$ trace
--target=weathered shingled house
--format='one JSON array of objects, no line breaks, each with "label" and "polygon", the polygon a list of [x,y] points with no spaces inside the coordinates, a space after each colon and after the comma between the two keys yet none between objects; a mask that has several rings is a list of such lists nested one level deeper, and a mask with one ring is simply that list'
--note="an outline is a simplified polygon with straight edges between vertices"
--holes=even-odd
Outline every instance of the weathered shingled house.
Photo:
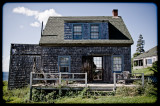
[{"label": "weathered shingled house", "polygon": [[87,76],[89,82],[113,83],[113,72],[131,71],[131,46],[133,43],[132,37],[128,31],[126,26],[123,21],[121,16],[118,16],[118,10],[113,10],[113,16],[78,16],[56,17],[49,17],[49,18],[40,38],[39,44],[11,44],[10,60],[9,79],[8,85],[10,89],[15,88],[22,87],[29,84],[29,77],[33,67],[34,59],[36,60],[36,66],[37,70],[43,70],[43,72],[51,73],[60,72],[76,73],[87,72],[88,78]]}]

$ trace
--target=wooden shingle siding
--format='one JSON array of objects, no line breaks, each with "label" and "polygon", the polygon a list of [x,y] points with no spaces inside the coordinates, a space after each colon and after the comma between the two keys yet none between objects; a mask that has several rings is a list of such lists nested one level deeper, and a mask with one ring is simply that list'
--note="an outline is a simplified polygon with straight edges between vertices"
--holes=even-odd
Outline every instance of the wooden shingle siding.
[{"label": "wooden shingle siding", "polygon": [[36,59],[36,66],[37,70],[40,70],[41,62],[41,47],[40,47],[37,45],[20,44],[12,44],[11,47],[10,61],[9,76],[8,85],[9,89],[18,88],[26,86],[29,84],[30,72],[32,71],[33,65],[33,60]]},{"label": "wooden shingle siding", "polygon": [[16,44],[18,45],[13,45],[11,46],[11,50],[15,49],[16,50],[14,54],[11,54],[10,63],[9,80],[8,85],[9,83],[9,88],[17,88],[25,86],[30,83],[29,82],[29,77],[33,67],[33,61],[35,57],[36,59],[36,67],[38,71],[42,68],[45,73],[53,73],[58,72],[58,56],[70,56],[70,72],[75,73],[79,73],[83,72],[83,68],[82,59],[83,56],[102,56],[103,58],[103,78],[103,82],[107,82],[112,83],[113,81],[113,75],[111,65],[111,60],[112,55],[123,55],[124,59],[124,70],[126,71],[130,71],[131,73],[131,48],[130,46],[124,47],[126,46],[101,46],[93,47],[95,46],[75,47],[65,47],[41,46],[35,45],[29,44],[31,45],[20,44]]}]

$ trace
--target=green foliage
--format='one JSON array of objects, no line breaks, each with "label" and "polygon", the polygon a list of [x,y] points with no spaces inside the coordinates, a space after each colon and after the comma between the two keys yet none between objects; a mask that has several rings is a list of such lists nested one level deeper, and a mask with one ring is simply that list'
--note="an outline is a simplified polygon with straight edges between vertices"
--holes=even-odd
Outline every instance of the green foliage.
[{"label": "green foliage", "polygon": [[141,33],[137,42],[137,47],[136,52],[141,54],[142,53],[146,51],[143,49],[144,47],[144,41],[142,36]]},{"label": "green foliage", "polygon": [[141,95],[141,90],[140,92],[141,88],[139,87],[129,87],[121,86],[123,87],[118,87],[116,91],[116,95],[125,96],[136,96]]},{"label": "green foliage", "polygon": [[133,58],[134,58],[141,54],[141,53],[136,52],[136,53],[133,54]]},{"label": "green foliage", "polygon": [[144,95],[147,96],[157,96],[157,89],[154,85],[154,83],[150,80],[146,82],[144,86]]},{"label": "green foliage", "polygon": [[45,97],[46,93],[44,90],[41,90],[33,89],[33,90],[32,94],[33,93],[32,97],[33,101],[38,102],[38,101],[42,101],[45,102],[46,100],[46,95]]},{"label": "green foliage", "polygon": [[[3,87],[3,98],[6,102],[7,103],[76,103],[74,104],[81,103],[122,103],[154,103],[156,100],[156,93],[157,89],[154,87],[152,82],[149,82],[145,81],[145,86],[144,88],[140,87],[130,88],[126,88],[122,87],[122,88],[118,88],[116,93],[115,95],[115,92],[101,92],[97,91],[93,92],[88,91],[88,88],[85,88],[81,91],[74,91],[70,90],[65,92],[65,94],[61,95],[60,95],[55,91],[48,93],[43,90],[41,90],[33,89],[32,101],[29,100],[29,86],[24,88],[9,90],[7,88],[7,82],[3,82],[4,86]],[[140,83],[142,82],[137,82]],[[119,92],[118,90],[119,89]],[[117,93],[118,92],[120,93]],[[123,93],[125,94],[122,94]]]},{"label": "green foliage", "polygon": [[[155,73],[151,70],[150,70],[149,66],[148,68],[136,69],[132,69],[132,73],[144,73],[144,76],[151,76]],[[136,74],[136,76],[142,76],[140,74]]]},{"label": "green foliage", "polygon": [[46,96],[46,99],[48,103],[54,103],[54,100],[56,92],[54,91],[50,93],[49,92]]},{"label": "green foliage", "polygon": [[152,63],[152,67],[149,67],[149,70],[153,71],[155,75],[156,74],[158,73],[157,69],[158,71],[158,61],[156,61]]}]

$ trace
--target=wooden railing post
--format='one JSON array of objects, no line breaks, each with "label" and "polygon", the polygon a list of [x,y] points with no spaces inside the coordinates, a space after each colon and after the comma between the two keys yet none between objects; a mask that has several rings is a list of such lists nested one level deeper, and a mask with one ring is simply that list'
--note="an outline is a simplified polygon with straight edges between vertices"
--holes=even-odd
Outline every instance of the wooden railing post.
[{"label": "wooden railing post", "polygon": [[61,86],[61,71],[59,74],[59,83]]},{"label": "wooden railing post", "polygon": [[142,73],[142,87],[144,87],[144,73]]},{"label": "wooden railing post", "polygon": [[116,73],[114,71],[113,75],[114,81],[114,92],[116,89]]},{"label": "wooden railing post", "polygon": [[85,73],[85,87],[87,87],[87,73]]},{"label": "wooden railing post", "polygon": [[30,100],[32,100],[32,78],[33,80],[32,75],[32,71],[30,74]]},{"label": "wooden railing post", "polygon": [[59,74],[59,87],[60,85],[59,90],[59,94],[60,96],[62,91],[61,90],[61,78],[62,80],[61,75],[61,71]]}]

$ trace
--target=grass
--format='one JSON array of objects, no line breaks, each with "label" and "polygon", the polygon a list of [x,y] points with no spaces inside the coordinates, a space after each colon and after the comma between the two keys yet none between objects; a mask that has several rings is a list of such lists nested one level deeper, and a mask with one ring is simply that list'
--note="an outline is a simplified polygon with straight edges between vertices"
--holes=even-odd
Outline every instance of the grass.
[{"label": "grass", "polygon": [[[152,95],[144,95],[130,96],[126,96],[115,94],[117,95],[100,96],[96,96],[92,95],[88,96],[85,95],[86,90],[81,91],[78,95],[76,95],[71,91],[67,93],[69,94],[62,96],[58,96],[52,100],[50,102],[48,99],[55,97],[50,93],[47,98],[47,101],[44,101],[40,100],[36,102],[32,100],[31,102],[29,99],[29,86],[27,87],[22,88],[18,89],[8,90],[7,88],[8,86],[7,81],[3,81],[4,86],[3,87],[3,98],[6,102],[7,103],[30,103],[46,104],[50,103],[61,104],[109,104],[126,103],[124,104],[133,103],[155,103],[157,99],[157,97]],[[126,90],[130,90],[128,89],[123,89]]]},{"label": "grass", "polygon": [[150,68],[144,68],[140,69],[132,69],[132,73],[144,73],[144,76],[151,76],[155,73],[152,71],[148,69]]},{"label": "grass", "polygon": [[110,104],[125,103],[155,103],[156,101],[156,97],[139,96],[134,97],[130,97],[114,96],[99,96],[101,97],[93,98],[84,98],[84,99],[80,97],[70,98],[66,97],[59,99],[56,100],[55,103],[60,104]]}]

